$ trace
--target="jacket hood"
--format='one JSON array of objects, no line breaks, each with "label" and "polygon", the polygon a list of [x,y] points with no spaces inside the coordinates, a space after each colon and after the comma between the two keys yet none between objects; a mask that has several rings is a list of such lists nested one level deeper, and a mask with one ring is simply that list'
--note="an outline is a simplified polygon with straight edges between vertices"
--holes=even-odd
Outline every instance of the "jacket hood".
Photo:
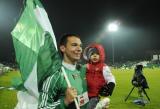
[{"label": "jacket hood", "polygon": [[98,50],[100,57],[100,61],[98,62],[103,63],[104,63],[105,59],[105,52],[103,46],[99,44],[95,43],[91,44],[87,47],[85,49],[83,54],[84,60],[85,58],[88,62],[89,60],[89,55],[88,57],[90,49],[92,48],[96,48]]}]

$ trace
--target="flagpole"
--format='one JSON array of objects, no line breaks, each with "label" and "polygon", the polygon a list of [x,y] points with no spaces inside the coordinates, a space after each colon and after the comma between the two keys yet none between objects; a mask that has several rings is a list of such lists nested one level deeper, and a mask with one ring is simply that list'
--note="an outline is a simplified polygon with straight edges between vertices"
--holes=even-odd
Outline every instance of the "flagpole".
[{"label": "flagpole", "polygon": [[[63,73],[68,86],[70,89],[71,85],[70,82],[66,73],[63,66],[62,68],[61,66],[62,72]],[[76,109],[80,109],[80,107],[79,106],[76,98],[74,98],[75,106],[76,104]]]}]

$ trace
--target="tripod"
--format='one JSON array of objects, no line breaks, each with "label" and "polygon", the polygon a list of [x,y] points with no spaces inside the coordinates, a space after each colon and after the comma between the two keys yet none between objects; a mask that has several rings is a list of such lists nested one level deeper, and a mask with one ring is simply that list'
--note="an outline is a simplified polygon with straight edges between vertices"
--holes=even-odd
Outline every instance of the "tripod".
[{"label": "tripod", "polygon": [[[138,87],[137,87],[139,91],[139,95],[140,94],[144,93],[149,101],[150,101],[150,99],[145,90],[142,86]],[[134,89],[135,87],[135,86],[133,86],[133,87],[126,98],[125,99],[125,103]],[[142,95],[139,96],[144,97]]]}]

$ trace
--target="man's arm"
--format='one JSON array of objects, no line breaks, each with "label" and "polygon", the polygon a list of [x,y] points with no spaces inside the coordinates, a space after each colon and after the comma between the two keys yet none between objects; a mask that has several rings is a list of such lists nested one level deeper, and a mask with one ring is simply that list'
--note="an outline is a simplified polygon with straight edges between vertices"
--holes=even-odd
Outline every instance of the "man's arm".
[{"label": "man's arm", "polygon": [[77,97],[77,90],[74,88],[67,88],[63,95],[66,95],[62,97],[61,98],[59,93],[61,92],[62,83],[65,82],[61,79],[63,78],[62,75],[55,75],[57,74],[53,75],[52,76],[47,78],[47,80],[43,83],[43,87],[41,93],[40,91],[39,102],[38,109],[65,109],[69,104],[73,102],[75,97]]},{"label": "man's arm", "polygon": [[65,109],[66,106],[64,102],[64,98],[61,98],[61,100],[59,96],[57,101],[58,91],[60,89],[59,86],[61,82],[60,79],[61,81],[61,74],[58,72],[55,73],[55,74],[49,77],[43,82],[43,86],[41,92],[40,91],[39,102],[38,109]]}]

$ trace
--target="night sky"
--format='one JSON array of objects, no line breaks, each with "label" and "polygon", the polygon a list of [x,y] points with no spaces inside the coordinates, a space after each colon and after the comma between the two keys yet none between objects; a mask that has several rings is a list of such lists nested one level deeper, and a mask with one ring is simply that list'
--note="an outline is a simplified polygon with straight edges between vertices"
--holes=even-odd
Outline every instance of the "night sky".
[{"label": "night sky", "polygon": [[[53,28],[58,43],[62,34],[67,33],[75,33],[80,35],[82,39],[83,44],[84,48],[89,43],[98,41],[100,43],[105,47],[107,57],[106,59],[109,63],[112,59],[112,41],[114,42],[115,62],[135,60],[141,60],[148,59],[151,57],[148,54],[149,51],[160,50],[159,42],[160,40],[160,5],[157,0],[97,0],[41,0],[43,5],[47,12]],[[12,40],[10,33],[14,27],[20,15],[23,5],[23,0],[0,0],[0,62],[14,62],[15,58],[15,55]],[[105,28],[108,23],[115,20],[120,22],[119,31],[112,33],[105,31]]]}]

